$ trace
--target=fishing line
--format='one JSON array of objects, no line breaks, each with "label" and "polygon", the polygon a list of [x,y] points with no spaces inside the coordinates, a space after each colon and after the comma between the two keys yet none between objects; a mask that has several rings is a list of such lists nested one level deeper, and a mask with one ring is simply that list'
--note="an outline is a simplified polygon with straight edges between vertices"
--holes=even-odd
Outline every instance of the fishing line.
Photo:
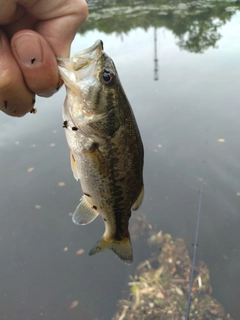
[{"label": "fishing line", "polygon": [[193,284],[194,276],[194,272],[196,261],[196,259],[198,244],[199,233],[200,223],[201,212],[202,202],[203,191],[205,171],[206,161],[206,151],[208,140],[208,128],[206,132],[205,147],[205,157],[203,157],[201,169],[201,182],[199,192],[199,196],[198,207],[196,224],[195,235],[193,246],[193,257],[192,262],[190,279],[188,295],[187,303],[187,307],[186,311],[185,320],[189,320],[189,314],[191,303],[191,296]]}]

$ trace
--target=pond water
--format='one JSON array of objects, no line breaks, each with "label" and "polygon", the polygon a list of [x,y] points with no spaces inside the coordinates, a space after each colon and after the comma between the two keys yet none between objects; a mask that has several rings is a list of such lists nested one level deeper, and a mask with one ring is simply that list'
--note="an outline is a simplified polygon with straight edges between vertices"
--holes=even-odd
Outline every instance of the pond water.
[{"label": "pond water", "polygon": [[[236,320],[239,316],[240,279],[239,275],[240,259],[239,231],[240,227],[240,62],[240,6],[234,1],[171,2],[167,1],[89,1],[90,17],[74,40],[71,53],[90,47],[97,39],[103,40],[105,50],[113,59],[117,67],[121,81],[133,108],[141,133],[145,149],[145,165],[144,169],[145,199],[139,211],[145,214],[149,222],[165,232],[184,239],[191,255],[194,237],[203,158],[205,162],[205,176],[197,260],[203,260],[210,270],[213,295]],[[36,106],[38,110],[36,115],[29,114],[20,119],[11,118],[2,113],[0,117],[1,132],[0,139],[0,178],[1,182],[0,203],[0,255],[1,259],[0,274],[0,319],[20,320],[24,319],[37,320],[43,319],[60,320],[92,319],[109,320],[115,312],[118,299],[122,298],[127,289],[127,282],[138,264],[151,255],[144,239],[133,242],[134,262],[131,266],[123,264],[109,251],[89,258],[88,252],[103,233],[104,227],[103,221],[99,218],[90,225],[80,227],[73,224],[70,215],[77,205],[81,196],[80,186],[73,177],[69,162],[69,152],[62,126],[61,109],[66,92],[63,87],[54,97],[48,99],[38,98]]]}]

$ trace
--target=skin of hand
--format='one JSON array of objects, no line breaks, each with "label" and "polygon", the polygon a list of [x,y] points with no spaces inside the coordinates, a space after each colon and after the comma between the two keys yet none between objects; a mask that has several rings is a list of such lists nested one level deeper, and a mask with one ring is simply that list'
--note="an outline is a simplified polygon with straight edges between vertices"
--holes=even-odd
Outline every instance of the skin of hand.
[{"label": "skin of hand", "polygon": [[74,37],[82,23],[86,20],[88,13],[88,8],[85,0],[0,0],[0,109],[8,115],[20,117],[24,115],[32,110],[35,102],[35,94],[41,96],[48,97],[54,94],[62,84],[57,65],[56,56],[65,58],[69,57],[71,44]]}]

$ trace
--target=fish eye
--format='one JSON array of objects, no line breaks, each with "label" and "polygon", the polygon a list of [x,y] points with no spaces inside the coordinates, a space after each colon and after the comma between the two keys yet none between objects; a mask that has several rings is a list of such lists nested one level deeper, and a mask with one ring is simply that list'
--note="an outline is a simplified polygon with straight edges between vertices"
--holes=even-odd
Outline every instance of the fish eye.
[{"label": "fish eye", "polygon": [[107,69],[104,69],[102,73],[102,80],[105,85],[110,86],[114,85],[115,83],[115,77],[113,73]]}]

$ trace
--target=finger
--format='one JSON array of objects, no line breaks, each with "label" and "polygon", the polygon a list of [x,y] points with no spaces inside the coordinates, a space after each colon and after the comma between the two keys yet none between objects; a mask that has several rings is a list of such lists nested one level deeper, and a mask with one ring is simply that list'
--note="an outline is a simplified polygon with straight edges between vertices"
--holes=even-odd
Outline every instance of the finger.
[{"label": "finger", "polygon": [[[38,19],[38,21],[35,26],[35,31],[39,32],[47,41],[50,45],[56,56],[65,57],[69,57],[70,47],[71,43],[77,31],[81,25],[86,19],[88,14],[88,8],[87,4],[85,0],[74,0],[68,1],[64,0],[52,1],[47,0],[35,1],[35,5],[32,5],[32,0],[25,0],[24,5],[25,9],[32,15]],[[22,1],[18,0],[20,5]]]},{"label": "finger", "polygon": [[15,33],[16,33],[21,30],[28,29],[34,30],[34,27],[36,22],[36,18],[26,12],[23,12],[23,13],[22,17],[21,17],[14,22],[9,23],[11,24],[5,25],[1,25],[1,23],[0,22],[1,28],[1,29],[7,36],[10,41],[12,37]]},{"label": "finger", "polygon": [[[42,35],[50,45],[55,55],[62,57],[68,57],[69,55],[71,43],[77,31],[81,25],[86,20],[88,13],[88,7],[85,0],[60,0],[56,1],[43,0],[39,1],[35,0],[0,0],[0,25],[5,25],[4,32],[10,37],[17,31],[25,29],[30,29],[34,28],[34,30]],[[35,24],[35,19],[37,20]]]},{"label": "finger", "polygon": [[33,109],[33,106],[35,102],[35,97],[34,93],[29,90],[26,86],[23,77],[22,73],[15,59],[12,54],[7,38],[4,33],[0,31],[0,90],[0,110],[9,115],[21,117]]},{"label": "finger", "polygon": [[23,7],[17,5],[15,1],[6,1],[0,0],[0,4],[1,8],[0,13],[0,24],[3,25],[11,23],[13,23],[18,20],[23,16],[25,11]]},{"label": "finger", "polygon": [[13,37],[11,41],[12,52],[18,63],[24,77],[26,84],[30,90],[39,95],[47,97],[50,96],[57,91],[61,83],[59,74],[57,64],[56,58],[51,48],[44,38],[36,32],[29,30],[24,30],[16,33]]}]

